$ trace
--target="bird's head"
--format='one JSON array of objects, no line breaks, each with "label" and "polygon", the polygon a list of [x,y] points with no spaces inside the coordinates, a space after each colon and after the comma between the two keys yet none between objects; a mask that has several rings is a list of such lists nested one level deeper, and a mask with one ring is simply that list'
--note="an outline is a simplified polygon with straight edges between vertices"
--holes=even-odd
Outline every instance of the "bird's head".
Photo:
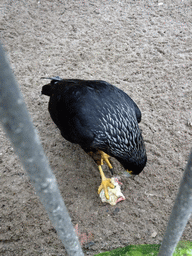
[{"label": "bird's head", "polygon": [[145,166],[147,161],[147,157],[146,154],[141,158],[136,160],[134,159],[130,159],[130,158],[127,160],[118,159],[119,161],[123,166],[126,171],[123,174],[124,176],[129,177],[133,177],[140,174],[143,170]]}]

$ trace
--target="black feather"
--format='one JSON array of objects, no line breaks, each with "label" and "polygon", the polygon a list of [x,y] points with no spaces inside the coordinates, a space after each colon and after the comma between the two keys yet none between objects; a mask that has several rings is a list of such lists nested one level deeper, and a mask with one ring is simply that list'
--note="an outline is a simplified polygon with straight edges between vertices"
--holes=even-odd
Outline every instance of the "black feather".
[{"label": "black feather", "polygon": [[133,174],[139,174],[143,169],[146,164],[147,159],[145,147],[141,132],[138,125],[141,120],[141,112],[136,104],[126,93],[114,86],[104,81],[96,80],[62,79],[59,77],[47,78],[51,79],[51,83],[43,86],[41,93],[50,96],[49,107],[49,111],[53,120],[60,130],[63,137],[73,143],[79,144],[86,152],[95,149],[102,150],[108,154],[115,157],[124,167],[126,169],[132,170]]}]

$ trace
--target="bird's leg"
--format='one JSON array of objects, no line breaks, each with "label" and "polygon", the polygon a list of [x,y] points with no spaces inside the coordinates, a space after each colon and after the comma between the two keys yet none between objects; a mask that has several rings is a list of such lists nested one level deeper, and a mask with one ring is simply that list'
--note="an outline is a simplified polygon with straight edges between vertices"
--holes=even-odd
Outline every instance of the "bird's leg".
[{"label": "bird's leg", "polygon": [[106,178],[106,177],[102,169],[101,165],[98,166],[99,169],[102,181],[101,184],[98,189],[98,194],[100,194],[101,190],[104,189],[105,195],[107,199],[109,199],[108,190],[107,188],[110,187],[110,188],[114,188],[115,186],[111,183],[111,179],[110,178]]},{"label": "bird's leg", "polygon": [[110,170],[112,175],[113,175],[113,168],[109,160],[109,158],[110,156],[102,151],[98,151],[98,152],[101,156],[101,165],[103,165],[103,161],[105,161],[107,164]]},{"label": "bird's leg", "polygon": [[111,183],[111,179],[110,178],[106,178],[101,166],[104,164],[104,160],[105,161],[110,169],[111,172],[113,176],[112,168],[113,170],[113,168],[109,160],[109,155],[108,155],[102,151],[101,150],[97,150],[96,153],[91,151],[87,152],[90,156],[92,156],[94,160],[97,164],[99,169],[102,181],[101,184],[98,189],[98,194],[100,194],[101,190],[104,189],[104,192],[107,199],[109,199],[108,191],[108,187],[112,188],[116,187]]}]

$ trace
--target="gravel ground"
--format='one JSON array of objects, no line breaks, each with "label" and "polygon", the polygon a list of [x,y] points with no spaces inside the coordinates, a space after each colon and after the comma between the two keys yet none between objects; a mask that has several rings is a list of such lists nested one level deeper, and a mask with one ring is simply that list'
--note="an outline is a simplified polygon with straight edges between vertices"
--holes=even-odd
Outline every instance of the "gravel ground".
[{"label": "gravel ground", "polygon": [[[40,136],[44,149],[57,180],[74,225],[78,230],[81,243],[86,255],[91,255],[131,244],[157,244],[161,242],[192,144],[192,85],[192,1],[125,1],[91,1],[48,1],[0,0],[0,38],[8,54],[12,68],[24,97],[29,111]],[[65,78],[100,79],[116,85],[130,95],[142,110],[142,121],[140,125],[147,148],[148,162],[144,171],[134,181],[121,176],[122,188],[126,200],[114,206],[102,204],[97,194],[97,189],[100,183],[99,172],[94,162],[78,145],[74,145],[63,139],[50,117],[47,108],[48,98],[40,95],[44,81],[39,78],[43,76],[57,76]],[[48,255],[66,255],[65,250],[56,233],[28,178],[3,131],[0,130],[0,159],[1,185],[0,213],[1,221],[0,254],[5,256]],[[192,241],[192,220],[190,218],[182,238]],[[114,159],[112,159],[116,175],[121,175],[122,171],[120,164]],[[105,173],[110,176],[106,166]]]}]

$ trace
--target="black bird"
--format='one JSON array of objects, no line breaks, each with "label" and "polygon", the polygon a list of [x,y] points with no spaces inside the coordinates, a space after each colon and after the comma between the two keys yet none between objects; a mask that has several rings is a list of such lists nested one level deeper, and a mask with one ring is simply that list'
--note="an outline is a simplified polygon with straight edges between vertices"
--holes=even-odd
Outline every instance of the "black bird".
[{"label": "black bird", "polygon": [[145,147],[141,131],[138,124],[141,120],[141,112],[136,104],[126,93],[114,86],[104,81],[96,80],[62,79],[58,77],[46,78],[52,81],[42,87],[42,94],[49,96],[50,98],[48,109],[54,122],[60,130],[63,137],[70,142],[78,144],[88,153],[91,154],[98,165],[102,181],[97,193],[104,189],[107,200],[109,198],[108,194],[107,187],[115,187],[104,174],[101,166],[105,160],[112,173],[112,166],[109,160],[109,156],[115,157],[131,175],[138,175],[146,165],[147,159]]}]

